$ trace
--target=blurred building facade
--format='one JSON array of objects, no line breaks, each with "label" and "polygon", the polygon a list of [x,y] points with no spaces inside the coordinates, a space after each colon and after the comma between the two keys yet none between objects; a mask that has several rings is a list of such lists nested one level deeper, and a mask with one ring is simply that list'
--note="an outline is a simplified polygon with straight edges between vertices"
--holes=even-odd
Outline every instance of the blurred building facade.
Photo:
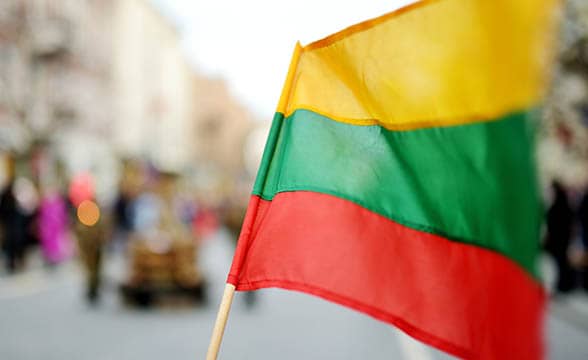
[{"label": "blurred building facade", "polygon": [[146,1],[138,0],[121,0],[116,2],[114,14],[116,36],[114,40],[113,59],[113,90],[116,116],[114,141],[125,157],[146,156],[159,165],[171,168],[175,170],[184,166],[192,160],[190,155],[195,151],[194,142],[190,135],[193,134],[194,120],[191,70],[182,53],[177,30]]},{"label": "blurred building facade", "polygon": [[[208,79],[197,72],[188,62],[181,48],[179,32],[148,0],[1,0],[0,5],[0,152],[17,154],[27,160],[40,145],[51,162],[62,162],[70,175],[82,171],[89,171],[96,176],[98,190],[106,193],[115,187],[119,158],[144,158],[165,170],[179,171],[201,167],[212,167],[231,174],[238,174],[243,167],[242,146],[252,123],[250,114],[231,96],[222,80]],[[56,166],[44,166],[50,173]],[[52,177],[42,173],[42,178]]]},{"label": "blurred building facade", "polygon": [[[5,0],[0,6],[0,141],[2,150],[15,152],[28,159],[39,146],[52,148],[52,154],[68,163],[75,162],[73,154],[83,156],[90,151],[101,147],[102,139],[107,138],[112,121],[109,91],[110,57],[108,51],[109,33],[103,29],[109,29],[108,2],[29,0]],[[37,175],[44,179],[52,178],[45,171],[51,171],[52,167],[42,167]],[[78,143],[88,144],[79,148]]]},{"label": "blurred building facade", "polygon": [[[247,137],[256,126],[251,115],[243,105],[231,100],[231,96],[225,83],[222,79],[213,79],[195,75],[194,82],[196,119],[194,133],[197,139],[196,145],[197,163],[203,164],[214,171],[239,176],[244,170],[244,163],[243,150],[246,145]],[[240,119],[238,122],[233,119]]]}]

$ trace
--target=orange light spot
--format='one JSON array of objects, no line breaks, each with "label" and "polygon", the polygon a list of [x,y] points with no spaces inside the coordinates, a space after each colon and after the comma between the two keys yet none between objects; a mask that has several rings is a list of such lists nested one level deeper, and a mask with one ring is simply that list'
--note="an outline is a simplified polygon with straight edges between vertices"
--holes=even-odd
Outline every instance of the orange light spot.
[{"label": "orange light spot", "polygon": [[91,226],[95,225],[98,221],[100,217],[100,210],[96,203],[90,200],[86,200],[81,202],[77,209],[77,217],[81,223],[87,226]]}]

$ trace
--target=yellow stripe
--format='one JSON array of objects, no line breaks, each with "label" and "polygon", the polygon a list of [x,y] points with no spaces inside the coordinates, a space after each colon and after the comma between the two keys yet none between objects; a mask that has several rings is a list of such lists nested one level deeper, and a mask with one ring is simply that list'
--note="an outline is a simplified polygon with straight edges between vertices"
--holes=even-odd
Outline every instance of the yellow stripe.
[{"label": "yellow stripe", "polygon": [[553,38],[557,0],[428,0],[353,26],[301,49],[297,46],[278,111],[288,116],[297,109],[308,109],[338,121],[359,125],[379,124],[389,129],[401,130],[462,124],[492,119],[535,105],[543,95],[552,57]]},{"label": "yellow stripe", "polygon": [[284,113],[287,111],[286,108],[290,98],[291,94],[292,87],[294,75],[296,71],[302,48],[299,42],[297,42],[295,47],[289,67],[286,79],[285,84],[282,90],[278,105],[277,112]]}]

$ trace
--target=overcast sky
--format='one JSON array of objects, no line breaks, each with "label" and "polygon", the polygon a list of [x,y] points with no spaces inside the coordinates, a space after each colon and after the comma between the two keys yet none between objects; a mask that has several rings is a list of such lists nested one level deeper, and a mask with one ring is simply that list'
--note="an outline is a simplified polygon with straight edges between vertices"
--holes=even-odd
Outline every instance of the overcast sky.
[{"label": "overcast sky", "polygon": [[286,74],[293,48],[298,39],[304,45],[361,21],[378,16],[414,1],[404,0],[375,1],[315,0],[278,1],[264,0],[211,0],[207,1],[195,0],[151,0],[159,7],[175,22],[180,30],[184,47],[190,60],[204,73],[225,78],[231,90],[241,102],[250,107],[258,116],[269,120],[274,112]]}]

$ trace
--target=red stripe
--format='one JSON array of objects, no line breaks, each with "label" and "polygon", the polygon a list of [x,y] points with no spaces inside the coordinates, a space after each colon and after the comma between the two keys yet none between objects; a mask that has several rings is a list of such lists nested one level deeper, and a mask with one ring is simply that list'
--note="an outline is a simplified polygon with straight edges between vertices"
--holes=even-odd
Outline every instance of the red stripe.
[{"label": "red stripe", "polygon": [[277,287],[310,293],[365,313],[396,326],[415,338],[458,357],[478,359],[537,359],[543,357],[543,311],[545,296],[541,286],[515,263],[500,254],[478,247],[448,240],[442,237],[407,228],[344,199],[314,192],[288,192],[279,194],[270,202],[253,196],[228,281],[241,290]]}]

